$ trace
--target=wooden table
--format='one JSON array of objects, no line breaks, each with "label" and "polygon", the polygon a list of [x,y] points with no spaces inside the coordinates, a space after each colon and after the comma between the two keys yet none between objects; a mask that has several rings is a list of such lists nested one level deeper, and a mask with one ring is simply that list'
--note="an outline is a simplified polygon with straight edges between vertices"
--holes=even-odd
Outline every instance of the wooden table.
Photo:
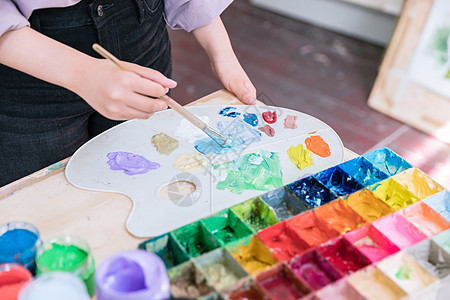
[{"label": "wooden table", "polygon": [[[35,225],[39,230],[44,241],[56,236],[67,235],[77,235],[84,238],[89,244],[97,264],[101,263],[106,257],[123,250],[136,249],[139,243],[147,239],[134,237],[126,231],[125,223],[131,209],[131,200],[125,195],[114,193],[87,191],[72,186],[65,178],[64,171],[69,158],[63,160],[26,177],[0,188],[0,224],[12,221],[26,221]],[[243,104],[227,91],[221,90],[191,103],[188,105],[239,105]],[[357,155],[345,148],[345,161]]]}]

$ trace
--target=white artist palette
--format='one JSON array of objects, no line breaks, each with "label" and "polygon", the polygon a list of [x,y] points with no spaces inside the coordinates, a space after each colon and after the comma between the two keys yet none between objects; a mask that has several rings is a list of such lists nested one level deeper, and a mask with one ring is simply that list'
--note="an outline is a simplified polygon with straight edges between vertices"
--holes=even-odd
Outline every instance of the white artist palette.
[{"label": "white artist palette", "polygon": [[[208,161],[205,168],[191,173],[185,173],[173,166],[177,157],[182,154],[199,153],[195,148],[195,141],[207,137],[204,133],[186,122],[182,117],[172,110],[160,111],[147,120],[129,120],[99,135],[78,149],[69,162],[66,168],[66,176],[69,182],[77,187],[90,190],[122,193],[132,199],[133,207],[126,225],[129,232],[138,237],[147,237],[159,235],[266,192],[262,190],[245,190],[240,194],[232,193],[229,189],[219,190],[215,187],[224,175],[219,173],[220,168],[214,169],[211,164],[218,165],[261,150],[278,153],[283,179],[283,186],[306,175],[313,174],[343,161],[343,145],[338,135],[327,125],[314,117],[288,109],[266,106],[235,106],[240,114],[253,113],[257,115],[259,123],[254,129],[266,125],[261,115],[264,111],[276,111],[278,116],[277,122],[269,125],[275,129],[275,137],[270,137],[263,133],[260,142],[251,144],[241,151],[218,155],[203,155]],[[324,158],[312,153],[313,164],[301,170],[288,158],[288,148],[302,144],[305,148],[305,140],[312,135],[320,135],[329,146],[332,155]],[[128,152],[144,157],[148,160],[160,164],[160,168],[136,175],[126,175],[123,171],[110,169],[107,156],[110,152]],[[219,121],[236,121],[236,119],[219,115],[219,111],[228,106],[197,106],[186,108],[216,129]],[[175,181],[186,181],[195,185],[196,189],[192,194],[177,200],[165,200],[160,194],[161,188]],[[168,155],[161,155],[151,143],[153,135],[163,133],[177,140],[179,147]],[[296,129],[284,128],[284,121],[287,115],[297,115]]]}]

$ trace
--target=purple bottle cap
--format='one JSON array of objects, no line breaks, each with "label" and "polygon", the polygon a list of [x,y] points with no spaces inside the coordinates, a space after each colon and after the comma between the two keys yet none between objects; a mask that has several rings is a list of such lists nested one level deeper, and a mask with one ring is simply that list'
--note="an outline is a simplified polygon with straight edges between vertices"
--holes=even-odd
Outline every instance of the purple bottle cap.
[{"label": "purple bottle cap", "polygon": [[170,282],[163,262],[157,255],[141,250],[131,250],[118,253],[106,259],[98,268],[96,274],[96,292],[98,300],[144,300],[153,299],[157,300],[170,298]]}]

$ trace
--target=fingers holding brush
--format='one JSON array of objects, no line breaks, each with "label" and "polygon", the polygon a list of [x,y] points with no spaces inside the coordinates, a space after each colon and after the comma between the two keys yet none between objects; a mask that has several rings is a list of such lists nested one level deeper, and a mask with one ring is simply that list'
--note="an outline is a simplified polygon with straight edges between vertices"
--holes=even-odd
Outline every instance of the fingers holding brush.
[{"label": "fingers holding brush", "polygon": [[[139,66],[134,64],[121,62],[125,67],[133,71],[129,71],[119,68],[110,61],[103,59],[93,59],[86,71],[82,76],[82,80],[74,91],[79,95],[92,107],[105,117],[114,120],[127,120],[136,118],[145,119],[151,116],[154,112],[166,109],[167,106],[165,102],[156,98],[166,94],[170,88],[176,86],[176,82],[166,77],[160,73],[152,69]],[[135,74],[134,69],[140,70]]]}]

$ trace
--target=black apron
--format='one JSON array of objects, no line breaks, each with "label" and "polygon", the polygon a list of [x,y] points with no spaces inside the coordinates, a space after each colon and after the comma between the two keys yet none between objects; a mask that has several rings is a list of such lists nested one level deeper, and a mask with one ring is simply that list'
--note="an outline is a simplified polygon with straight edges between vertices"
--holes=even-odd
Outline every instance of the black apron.
[{"label": "black apron", "polygon": [[[105,118],[95,111],[80,97],[67,89],[46,82],[0,64],[0,187],[71,155],[84,143],[94,136],[119,123]],[[163,0],[83,0],[72,7],[41,9],[34,12],[30,18],[31,27],[45,35],[91,56],[100,57],[92,48],[92,43],[98,43],[122,60],[153,68],[170,78],[171,72],[171,52],[170,43],[163,15],[164,7]],[[29,55],[33,55],[32,48]]]}]

